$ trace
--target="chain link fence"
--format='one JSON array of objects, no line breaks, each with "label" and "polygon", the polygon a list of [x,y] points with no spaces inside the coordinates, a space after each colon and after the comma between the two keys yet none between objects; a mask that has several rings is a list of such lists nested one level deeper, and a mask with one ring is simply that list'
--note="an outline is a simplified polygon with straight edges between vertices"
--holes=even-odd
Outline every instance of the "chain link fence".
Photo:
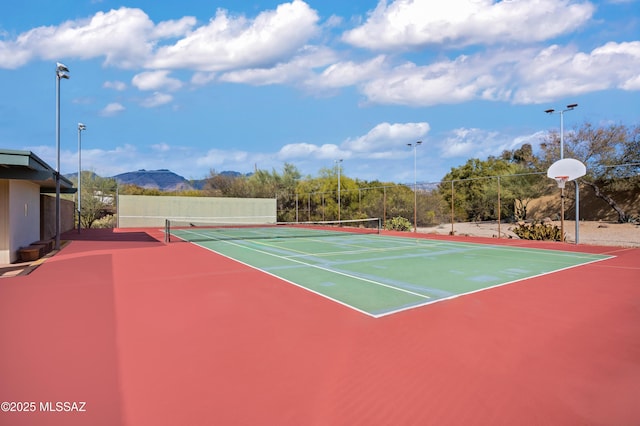
[{"label": "chain link fence", "polygon": [[515,237],[509,229],[519,223],[575,221],[576,216],[582,222],[614,223],[619,221],[620,215],[616,209],[623,209],[627,222],[637,223],[640,218],[640,179],[633,177],[596,189],[590,184],[579,179],[567,184],[564,190],[559,189],[555,181],[547,178],[545,173],[526,173],[406,185],[390,185],[360,188],[340,191],[279,194],[277,198],[278,220],[287,221],[345,220],[372,217],[381,218],[384,227],[391,219],[399,217],[404,218],[420,231],[427,232],[437,230],[452,234],[460,234],[461,224],[490,225],[493,237]]}]

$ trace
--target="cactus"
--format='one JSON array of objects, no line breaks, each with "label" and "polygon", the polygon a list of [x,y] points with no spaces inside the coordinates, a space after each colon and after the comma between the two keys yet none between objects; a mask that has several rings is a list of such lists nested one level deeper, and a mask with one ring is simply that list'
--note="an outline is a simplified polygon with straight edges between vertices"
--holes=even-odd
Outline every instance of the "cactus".
[{"label": "cactus", "polygon": [[385,230],[405,231],[409,231],[412,229],[412,225],[410,221],[403,217],[397,216],[399,217],[394,217],[389,220],[385,223]]},{"label": "cactus", "polygon": [[561,229],[558,226],[551,224],[536,222],[529,223],[519,222],[517,227],[513,228],[512,230],[519,238],[529,240],[545,240],[562,241],[564,240]]}]

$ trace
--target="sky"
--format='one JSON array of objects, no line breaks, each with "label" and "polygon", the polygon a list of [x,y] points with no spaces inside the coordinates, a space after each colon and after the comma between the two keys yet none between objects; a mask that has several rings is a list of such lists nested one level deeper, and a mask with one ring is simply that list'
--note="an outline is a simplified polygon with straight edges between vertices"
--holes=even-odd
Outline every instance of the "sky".
[{"label": "sky", "polygon": [[130,171],[168,169],[188,179],[203,179],[212,172],[235,171],[248,174],[256,169],[281,172],[285,163],[293,164],[305,176],[319,176],[322,170],[340,166],[343,174],[355,179],[403,183],[440,181],[446,173],[473,158],[484,159],[529,143],[536,149],[547,132],[560,130],[560,114],[544,114],[547,109],[561,110],[576,102],[579,107],[563,114],[565,132],[583,123],[636,125],[640,123],[640,0],[357,0],[299,0],[285,1],[255,0],[26,0],[1,3],[0,15],[0,148],[31,151],[56,168],[56,126],[57,62],[67,66],[69,79],[60,79],[60,172],[67,175],[78,171],[78,122],[87,126],[81,133],[82,168],[107,177]]}]

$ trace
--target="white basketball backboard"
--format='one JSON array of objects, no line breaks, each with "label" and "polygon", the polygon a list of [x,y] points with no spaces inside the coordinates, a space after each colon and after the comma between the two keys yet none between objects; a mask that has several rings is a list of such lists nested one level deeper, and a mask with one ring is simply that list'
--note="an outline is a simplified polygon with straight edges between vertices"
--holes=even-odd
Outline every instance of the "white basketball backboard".
[{"label": "white basketball backboard", "polygon": [[586,174],[586,167],[583,163],[576,159],[566,158],[557,161],[550,166],[547,172],[547,177],[554,179],[561,177],[567,177],[566,181],[571,181],[583,176]]}]

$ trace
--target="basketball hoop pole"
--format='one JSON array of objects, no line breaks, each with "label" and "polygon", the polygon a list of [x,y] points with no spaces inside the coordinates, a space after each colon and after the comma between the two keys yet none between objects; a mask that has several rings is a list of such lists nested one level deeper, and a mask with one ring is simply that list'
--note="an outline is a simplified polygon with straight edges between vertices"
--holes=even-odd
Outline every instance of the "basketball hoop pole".
[{"label": "basketball hoop pole", "polygon": [[579,244],[579,183],[577,178],[575,181],[574,179],[575,189],[575,245]]},{"label": "basketball hoop pole", "polygon": [[555,179],[558,185],[561,190],[561,242],[565,242],[564,225],[564,206],[565,198],[564,191],[565,185],[568,180],[569,176],[556,176]]},{"label": "basketball hoop pole", "polygon": [[561,189],[561,242],[565,242],[564,225],[564,208],[565,204],[564,185]]}]

